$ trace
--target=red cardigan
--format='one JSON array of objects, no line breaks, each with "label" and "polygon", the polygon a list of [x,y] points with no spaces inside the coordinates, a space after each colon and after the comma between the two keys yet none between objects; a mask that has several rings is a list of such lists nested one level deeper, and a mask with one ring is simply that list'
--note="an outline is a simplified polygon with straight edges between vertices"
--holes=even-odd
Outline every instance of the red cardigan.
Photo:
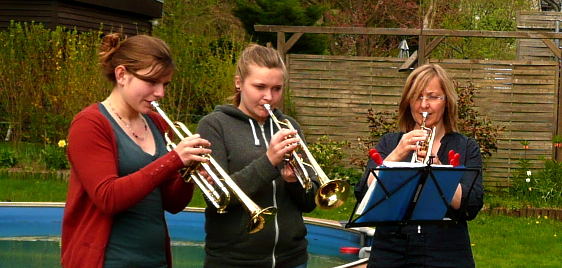
[{"label": "red cardigan", "polygon": [[[61,265],[66,268],[84,267],[93,268],[103,268],[105,250],[109,237],[114,215],[130,208],[139,202],[157,187],[161,187],[163,209],[171,213],[177,213],[183,210],[192,199],[194,188],[194,183],[185,183],[179,176],[178,170],[185,166],[175,151],[172,151],[136,172],[118,179],[118,160],[116,139],[110,123],[100,111],[97,103],[86,108],[75,116],[70,126],[68,140],[67,155],[71,166],[68,193],[62,224]],[[149,115],[163,134],[166,125],[162,117],[153,111]],[[167,236],[167,254],[168,266],[172,266],[170,244],[170,240]]]}]

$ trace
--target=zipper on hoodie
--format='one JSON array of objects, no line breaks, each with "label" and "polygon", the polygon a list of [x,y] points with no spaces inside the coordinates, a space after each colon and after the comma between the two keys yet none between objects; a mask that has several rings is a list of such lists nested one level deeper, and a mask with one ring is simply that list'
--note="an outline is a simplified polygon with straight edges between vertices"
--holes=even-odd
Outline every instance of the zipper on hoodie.
[{"label": "zipper on hoodie", "polygon": [[[275,237],[274,244],[272,252],[272,268],[275,268],[276,263],[275,252],[276,246],[278,242],[279,234],[279,229],[277,217],[277,213],[274,218],[275,232]],[[273,206],[277,208],[276,195],[276,182],[275,179],[272,183],[273,191]],[[265,142],[267,150],[269,148],[269,144],[267,140],[265,132],[264,125],[260,125],[260,127],[263,139]],[[273,126],[270,117],[271,134],[271,138],[273,135]]]}]

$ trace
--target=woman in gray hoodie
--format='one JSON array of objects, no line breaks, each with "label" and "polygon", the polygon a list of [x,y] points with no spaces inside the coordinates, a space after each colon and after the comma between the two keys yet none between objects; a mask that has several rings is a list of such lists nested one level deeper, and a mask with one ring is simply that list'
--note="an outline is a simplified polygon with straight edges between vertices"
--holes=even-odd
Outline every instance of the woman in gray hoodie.
[{"label": "woman in gray hoodie", "polygon": [[[274,49],[252,44],[243,51],[237,63],[233,104],[217,106],[213,112],[203,118],[198,124],[197,131],[203,138],[211,142],[212,156],[250,199],[262,208],[274,206],[278,209],[274,219],[260,231],[250,234],[246,230],[250,217],[238,200],[232,197],[226,213],[219,214],[214,206],[208,205],[205,211],[206,220],[205,227],[206,234],[205,247],[206,254],[205,267],[284,267],[288,268],[305,267],[308,259],[306,234],[307,230],[302,217],[302,212],[311,212],[316,207],[314,199],[318,186],[317,181],[312,177],[312,188],[307,192],[296,177],[292,169],[283,162],[285,154],[290,153],[297,147],[296,143],[305,141],[298,139],[295,134],[303,138],[298,122],[275,108],[282,99],[283,88],[286,76],[286,68],[279,53]],[[277,120],[288,119],[296,130],[279,129],[263,105],[269,103]]]}]

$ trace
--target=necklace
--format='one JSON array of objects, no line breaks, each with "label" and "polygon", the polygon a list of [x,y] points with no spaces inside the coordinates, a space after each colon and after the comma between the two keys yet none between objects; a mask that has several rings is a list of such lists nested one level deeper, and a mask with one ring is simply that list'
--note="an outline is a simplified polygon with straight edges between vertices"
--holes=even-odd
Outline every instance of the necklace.
[{"label": "necklace", "polygon": [[144,128],[145,132],[143,137],[142,138],[137,135],[126,121],[116,112],[111,103],[109,99],[106,99],[109,106],[113,113],[118,117],[120,121],[122,121],[125,125],[130,131],[133,136],[138,139],[143,140],[147,137],[148,132],[148,128],[147,123],[143,116],[139,114],[139,116],[143,122],[144,124]]}]

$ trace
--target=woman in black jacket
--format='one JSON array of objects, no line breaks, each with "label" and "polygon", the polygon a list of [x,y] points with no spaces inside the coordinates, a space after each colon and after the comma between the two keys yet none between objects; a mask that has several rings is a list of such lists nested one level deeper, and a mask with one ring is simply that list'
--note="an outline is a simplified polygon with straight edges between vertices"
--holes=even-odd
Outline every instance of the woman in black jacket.
[{"label": "woman in black jacket", "polygon": [[[220,105],[211,113],[202,118],[196,131],[211,143],[212,156],[246,195],[262,208],[274,206],[278,209],[274,220],[258,232],[250,234],[244,229],[250,218],[248,214],[235,198],[231,198],[230,204],[226,209],[227,213],[218,214],[214,206],[208,206],[205,211],[206,221],[205,225],[206,231],[205,247],[206,255],[204,267],[265,267],[302,268],[306,267],[308,258],[306,234],[307,230],[302,217],[302,212],[311,212],[316,206],[314,199],[319,185],[313,177],[310,191],[305,190],[289,166],[284,164],[285,154],[290,153],[296,148],[296,142],[305,142],[298,139],[295,134],[304,137],[297,122],[276,108],[282,99],[286,73],[286,69],[281,57],[275,49],[253,44],[245,49],[238,60],[234,86],[233,105]],[[276,118],[290,121],[296,130],[278,129],[264,105],[269,104]]]},{"label": "woman in black jacket", "polygon": [[[458,112],[458,98],[451,80],[443,68],[434,64],[428,64],[415,69],[408,78],[400,101],[398,124],[400,132],[385,134],[375,147],[385,162],[410,162],[416,150],[419,162],[423,160],[427,152],[419,151],[419,143],[427,138],[427,132],[420,129],[423,119],[423,113],[427,113],[424,125],[429,128],[435,127],[435,137],[431,154],[434,164],[448,164],[448,152],[453,150],[460,155],[459,164],[469,168],[482,168],[482,159],[479,146],[475,140],[456,132]],[[475,267],[472,253],[467,221],[474,219],[483,206],[483,189],[481,172],[477,177],[472,190],[469,191],[475,175],[466,173],[461,180],[451,201],[451,206],[459,221],[452,225],[408,225],[400,228],[396,226],[381,226],[376,228],[368,264],[368,268],[383,267]],[[369,171],[377,165],[370,159],[363,177],[356,186],[355,193],[360,203],[374,176]]]}]

